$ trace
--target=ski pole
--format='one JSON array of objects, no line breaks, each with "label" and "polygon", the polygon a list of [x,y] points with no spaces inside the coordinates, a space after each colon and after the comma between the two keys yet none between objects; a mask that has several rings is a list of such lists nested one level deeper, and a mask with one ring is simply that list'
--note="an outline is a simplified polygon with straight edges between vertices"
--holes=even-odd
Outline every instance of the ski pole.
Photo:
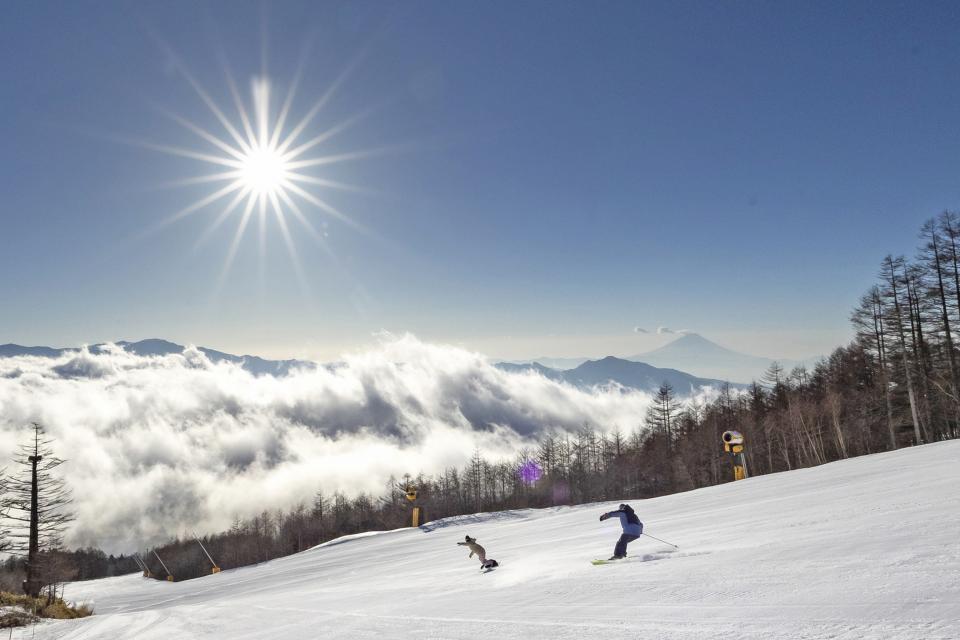
[{"label": "ski pole", "polygon": [[646,533],[641,534],[644,535],[653,539],[659,541],[675,548],[675,549],[679,549],[680,548],[676,545]]}]

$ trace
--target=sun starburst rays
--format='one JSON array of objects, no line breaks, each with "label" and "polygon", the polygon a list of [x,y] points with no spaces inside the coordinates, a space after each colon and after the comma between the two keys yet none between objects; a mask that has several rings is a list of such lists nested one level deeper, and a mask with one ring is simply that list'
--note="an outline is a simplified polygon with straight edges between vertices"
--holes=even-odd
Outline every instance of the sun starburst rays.
[{"label": "sun starburst rays", "polygon": [[220,135],[180,115],[163,111],[164,115],[196,136],[206,146],[196,149],[166,144],[140,143],[147,148],[216,167],[214,172],[203,172],[166,184],[176,187],[209,185],[211,191],[165,218],[154,229],[160,228],[209,208],[218,207],[215,218],[196,240],[195,247],[202,245],[231,218],[237,219],[220,275],[222,284],[237,256],[241,244],[252,219],[257,219],[261,273],[266,249],[266,227],[271,220],[276,224],[302,287],[306,289],[306,280],[288,218],[292,217],[315,241],[322,242],[326,234],[319,233],[302,204],[359,230],[363,227],[315,192],[320,190],[365,191],[359,187],[309,173],[303,170],[361,158],[377,152],[359,151],[310,156],[306,155],[368,116],[371,110],[365,110],[317,131],[310,131],[317,117],[352,70],[350,64],[299,119],[293,117],[295,98],[301,75],[298,69],[276,115],[271,114],[271,82],[265,75],[252,79],[250,105],[244,101],[229,69],[225,68],[226,82],[236,113],[232,120],[208,92],[176,59],[177,68],[222,128]]}]

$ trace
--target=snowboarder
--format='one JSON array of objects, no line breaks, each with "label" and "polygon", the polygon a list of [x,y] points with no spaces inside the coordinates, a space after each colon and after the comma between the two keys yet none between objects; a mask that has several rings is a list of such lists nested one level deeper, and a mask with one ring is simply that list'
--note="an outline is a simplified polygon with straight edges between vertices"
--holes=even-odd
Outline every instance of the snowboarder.
[{"label": "snowboarder", "polygon": [[637,539],[642,535],[643,527],[642,523],[636,515],[633,509],[628,504],[620,504],[618,510],[612,511],[604,514],[599,517],[601,522],[613,516],[619,517],[623,532],[615,547],[614,555],[609,560],[616,560],[625,558],[628,543]]},{"label": "snowboarder", "polygon": [[477,555],[481,564],[481,569],[490,569],[499,566],[496,560],[486,558],[486,553],[484,547],[476,543],[476,539],[466,535],[464,542],[458,542],[457,544],[461,546],[467,546],[470,550],[470,558],[475,554]]}]

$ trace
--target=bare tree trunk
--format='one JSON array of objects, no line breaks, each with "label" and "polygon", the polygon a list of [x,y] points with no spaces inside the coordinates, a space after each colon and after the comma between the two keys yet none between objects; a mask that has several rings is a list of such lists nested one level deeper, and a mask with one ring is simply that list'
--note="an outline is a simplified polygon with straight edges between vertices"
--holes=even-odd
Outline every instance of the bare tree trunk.
[{"label": "bare tree trunk", "polygon": [[911,342],[913,347],[914,359],[918,366],[919,379],[918,384],[919,399],[917,412],[920,418],[920,428],[925,442],[931,441],[932,417],[930,408],[929,379],[930,365],[928,359],[928,353],[923,334],[923,325],[918,286],[918,278],[914,269],[908,270],[904,267],[904,277],[909,313]]},{"label": "bare tree trunk", "polygon": [[[959,385],[958,386],[957,366],[950,319],[946,298],[946,288],[944,282],[944,275],[945,267],[942,260],[942,254],[944,250],[939,234],[939,230],[935,220],[930,220],[924,228],[924,233],[929,235],[928,249],[931,253],[932,266],[937,278],[936,292],[937,296],[946,346],[950,389],[949,400],[953,410],[953,420],[954,424],[960,423],[960,405],[957,401]],[[945,434],[949,437],[952,430],[949,417],[945,416],[946,424]],[[948,241],[948,246],[953,246],[955,259],[955,245]],[[954,260],[955,276],[957,276],[956,264]]]},{"label": "bare tree trunk", "polygon": [[943,276],[943,266],[941,262],[941,250],[935,225],[930,224],[928,231],[930,235],[930,247],[932,254],[934,270],[937,277],[937,297],[940,305],[941,319],[944,330],[944,335],[947,348],[948,362],[951,384],[955,392],[957,388],[957,368],[949,314],[946,299],[946,294]]},{"label": "bare tree trunk", "polygon": [[877,342],[879,363],[881,374],[881,382],[883,386],[886,411],[888,432],[891,443],[891,449],[896,450],[897,444],[893,416],[893,411],[887,362],[886,341],[886,334],[883,322],[884,314],[883,302],[878,289],[874,287],[872,294],[873,299],[872,310],[875,334]]},{"label": "bare tree trunk", "polygon": [[888,255],[885,261],[887,271],[886,275],[891,288],[896,316],[896,327],[900,342],[902,363],[904,368],[908,391],[908,395],[915,435],[916,445],[923,442],[912,374],[907,355],[908,350],[904,333],[903,320],[897,287],[896,264],[892,257]]},{"label": "bare tree trunk", "polygon": [[844,436],[840,421],[840,396],[835,392],[831,391],[827,393],[827,398],[831,413],[831,419],[834,430],[837,448],[842,458],[848,457]]}]

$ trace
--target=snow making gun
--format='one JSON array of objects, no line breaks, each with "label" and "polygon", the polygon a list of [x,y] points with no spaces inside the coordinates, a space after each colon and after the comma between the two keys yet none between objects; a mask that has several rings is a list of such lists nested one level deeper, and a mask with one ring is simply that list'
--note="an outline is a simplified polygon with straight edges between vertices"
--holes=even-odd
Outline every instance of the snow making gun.
[{"label": "snow making gun", "polygon": [[422,523],[422,511],[420,506],[416,504],[417,494],[417,489],[413,486],[408,486],[404,489],[406,500],[412,504],[411,527],[419,527]]},{"label": "snow making gun", "polygon": [[744,452],[744,437],[740,432],[729,430],[722,433],[722,439],[725,451],[731,454],[733,460],[734,474],[734,480],[741,480],[747,478],[747,473]]},{"label": "snow making gun", "polygon": [[206,556],[211,563],[212,567],[211,574],[216,574],[221,572],[221,568],[215,562],[198,535],[193,531],[193,536],[200,546]]}]

